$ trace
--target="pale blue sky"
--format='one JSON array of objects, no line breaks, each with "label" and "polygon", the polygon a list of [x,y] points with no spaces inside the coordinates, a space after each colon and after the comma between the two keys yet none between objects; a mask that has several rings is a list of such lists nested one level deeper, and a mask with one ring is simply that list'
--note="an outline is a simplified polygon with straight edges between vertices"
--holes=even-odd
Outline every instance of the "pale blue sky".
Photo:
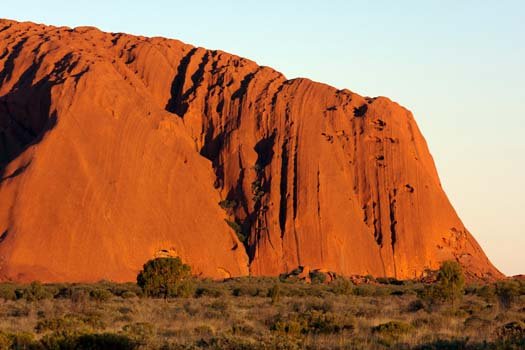
[{"label": "pale blue sky", "polygon": [[67,26],[92,25],[107,31],[117,31],[151,36],[156,35],[174,38],[196,45],[232,52],[281,71],[289,78],[303,76],[370,96],[385,95],[402,104],[413,112],[426,138],[437,165],[443,185],[458,213],[498,268],[507,274],[525,273],[525,1],[495,0],[407,1],[342,1],[275,0],[257,1],[119,1],[97,0],[85,1],[28,0],[24,1],[4,1],[0,11],[0,17]]}]

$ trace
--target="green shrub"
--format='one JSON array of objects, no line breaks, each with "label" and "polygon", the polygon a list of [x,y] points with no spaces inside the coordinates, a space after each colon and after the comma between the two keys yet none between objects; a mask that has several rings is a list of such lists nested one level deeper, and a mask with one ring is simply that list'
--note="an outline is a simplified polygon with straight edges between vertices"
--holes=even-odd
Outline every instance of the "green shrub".
[{"label": "green shrub", "polygon": [[357,296],[367,297],[368,296],[375,296],[377,297],[382,296],[386,296],[391,294],[391,290],[388,286],[371,285],[363,284],[365,285],[360,285],[356,286],[353,290],[353,294]]},{"label": "green shrub", "polygon": [[123,331],[127,334],[127,336],[131,339],[136,343],[142,345],[146,345],[150,339],[152,339],[155,335],[155,327],[153,324],[145,322],[136,323],[128,324],[123,327]]},{"label": "green shrub", "polygon": [[69,314],[61,317],[39,320],[36,325],[35,328],[36,333],[43,333],[52,332],[64,334],[64,333],[83,332],[90,330],[104,329],[105,325],[100,314],[94,313],[90,313],[88,314]]},{"label": "green shrub", "polygon": [[[208,339],[203,338],[197,342],[196,341],[195,347],[188,347],[192,349],[238,349],[242,350],[269,349],[292,349],[287,347],[269,345],[265,341],[262,345],[261,342],[252,339],[243,337],[235,335],[225,334],[221,334]],[[187,347],[180,347],[180,349],[186,349]]]},{"label": "green shrub", "polygon": [[513,321],[502,326],[497,329],[496,332],[498,338],[506,342],[516,343],[517,342],[523,342],[525,346],[525,323],[517,321]]},{"label": "green shrub", "polygon": [[[125,298],[133,297],[143,294],[140,288],[137,284],[133,283],[117,283],[104,281],[96,284],[95,289],[104,289],[110,292],[114,296]],[[126,296],[123,295],[126,294]]]},{"label": "green shrub", "polygon": [[353,290],[353,294],[357,296],[361,296],[365,297],[368,296],[372,296],[374,293],[374,287],[367,285],[357,285]]},{"label": "green shrub", "polygon": [[77,318],[70,315],[65,316],[65,317],[46,319],[38,321],[35,327],[36,333],[53,332],[65,332],[70,331],[77,330],[84,326],[84,323]]},{"label": "green shrub", "polygon": [[279,314],[270,325],[270,330],[291,335],[310,334],[308,333],[319,334],[334,334],[346,331],[353,331],[355,328],[355,321],[351,316],[328,312],[323,312],[314,310],[301,313],[290,313],[285,315]]},{"label": "green shrub", "polygon": [[79,304],[87,302],[89,300],[89,296],[90,292],[84,289],[79,288],[75,288],[70,291],[70,300],[74,303]]},{"label": "green shrub", "polygon": [[100,302],[102,302],[107,301],[113,297],[113,294],[109,291],[110,290],[97,288],[97,289],[92,290],[90,293],[90,297],[94,300]]},{"label": "green shrub", "polygon": [[214,335],[215,333],[214,329],[211,327],[207,325],[199,325],[193,329],[193,333],[201,337],[210,337]]},{"label": "green shrub", "polygon": [[297,336],[307,331],[308,327],[306,320],[303,319],[297,316],[292,314],[287,317],[282,317],[280,314],[277,318],[270,326],[270,330],[282,333],[285,333],[293,336]]},{"label": "green shrub", "polygon": [[226,222],[233,230],[241,243],[244,243],[247,237],[247,235],[243,230],[241,224],[237,222],[237,218],[235,221],[230,221],[232,220],[225,219]]},{"label": "green shrub", "polygon": [[2,331],[0,331],[0,349],[8,349],[11,347],[11,343],[12,344],[10,335]]},{"label": "green shrub", "polygon": [[386,334],[405,334],[412,330],[412,326],[406,323],[399,321],[390,321],[385,323],[372,327],[372,331],[375,333]]},{"label": "green shrub", "polygon": [[130,350],[138,348],[138,344],[133,341],[128,337],[124,335],[109,333],[101,333],[99,334],[88,334],[82,335],[75,339],[74,343],[75,345],[74,349],[83,350],[104,350],[108,349],[117,350]]},{"label": "green shrub", "polygon": [[28,305],[23,305],[15,304],[10,307],[7,311],[7,315],[11,317],[26,317],[30,315],[31,310]]},{"label": "green shrub", "polygon": [[219,204],[223,209],[232,209],[236,207],[237,206],[237,202],[233,200],[229,200],[225,199],[220,201]]},{"label": "green shrub", "polygon": [[0,349],[17,349],[15,350],[22,349],[41,349],[35,345],[37,345],[32,334],[24,332],[16,333],[7,333],[0,330]]},{"label": "green shrub", "polygon": [[260,295],[265,296],[266,294],[258,287],[255,285],[247,284],[234,288],[232,292],[232,295],[237,297],[246,296],[255,297]]},{"label": "green shrub", "polygon": [[0,332],[0,349],[7,349],[11,348],[12,343],[10,335],[1,331]]},{"label": "green shrub", "polygon": [[136,298],[137,296],[137,294],[131,291],[125,291],[119,296],[122,297],[123,299],[127,299]]},{"label": "green shrub", "polygon": [[274,304],[278,303],[280,301],[281,295],[281,290],[279,284],[275,284],[272,288],[269,289],[268,293],[268,297],[272,298],[271,299],[271,303]]},{"label": "green shrub", "polygon": [[36,346],[34,347],[37,349],[69,350],[76,349],[76,339],[78,338],[79,334],[75,332],[54,332],[45,335],[41,338],[39,343],[40,347]]},{"label": "green shrub", "polygon": [[403,285],[404,283],[404,282],[395,278],[391,277],[380,277],[376,278],[376,281],[381,284],[399,285]]},{"label": "green shrub", "polygon": [[441,264],[440,270],[438,272],[437,278],[438,284],[444,297],[450,300],[451,299],[457,298],[463,295],[464,289],[465,281],[461,265],[455,261],[446,261]]},{"label": "green shrub", "polygon": [[443,261],[437,275],[437,283],[426,290],[426,297],[430,299],[430,301],[434,303],[439,302],[452,302],[453,305],[463,296],[464,292],[465,281],[461,265],[455,261]]},{"label": "green shrub", "polygon": [[350,316],[329,312],[315,312],[306,313],[306,318],[309,331],[315,333],[332,334],[339,333],[343,331],[353,331],[355,327],[355,323],[354,319]]},{"label": "green shrub", "polygon": [[315,299],[317,300],[313,300],[306,303],[306,310],[311,310],[320,311],[325,313],[333,311],[334,307],[333,301],[329,300],[323,300]]},{"label": "green shrub", "polygon": [[16,285],[8,283],[4,283],[6,284],[0,284],[0,299],[7,300],[14,300],[17,298],[16,291]]},{"label": "green shrub", "polygon": [[207,286],[205,287],[198,287],[196,290],[195,295],[197,298],[202,297],[209,297],[218,298],[224,296],[224,291],[219,288],[218,288],[211,286]]},{"label": "green shrub", "polygon": [[199,313],[200,309],[198,305],[199,304],[195,304],[192,302],[186,302],[183,306],[184,309],[187,314],[191,316],[195,316]]},{"label": "green shrub", "polygon": [[510,280],[508,281],[501,281],[496,283],[495,288],[495,293],[501,306],[506,309],[510,309],[513,303],[515,303],[520,293],[520,286],[518,282]]},{"label": "green shrub", "polygon": [[352,282],[348,279],[339,277],[331,283],[330,284],[330,289],[334,294],[339,295],[352,295],[353,293],[354,286]]},{"label": "green shrub", "polygon": [[478,317],[479,316],[471,316],[466,319],[465,318],[464,324],[465,328],[468,328],[481,330],[485,328],[490,326],[492,323],[492,321]]},{"label": "green shrub", "polygon": [[525,295],[525,280],[521,279],[517,279],[519,280],[516,280],[520,286],[520,292],[519,292],[521,296]]},{"label": "green shrub", "polygon": [[220,299],[212,302],[209,306],[212,309],[218,311],[224,312],[228,310],[229,308],[229,303],[222,299]]},{"label": "green shrub", "polygon": [[327,275],[324,273],[320,271],[311,271],[309,274],[310,279],[312,284],[321,284],[325,283],[327,279]]},{"label": "green shrub", "polygon": [[143,267],[143,269],[137,277],[137,283],[142,289],[145,296],[154,297],[161,297],[165,298],[172,297],[187,297],[193,294],[194,287],[191,275],[191,270],[190,266],[183,264],[180,258],[160,258],[148,261]]},{"label": "green shrub", "polygon": [[491,284],[487,284],[489,285],[484,285],[477,288],[476,289],[474,294],[481,298],[485,301],[488,302],[493,302],[495,299],[496,294],[495,290],[495,286]]},{"label": "green shrub", "polygon": [[425,306],[422,300],[420,299],[416,299],[409,303],[408,307],[408,311],[411,312],[416,312],[420,310],[424,309]]},{"label": "green shrub", "polygon": [[237,335],[252,335],[257,331],[254,327],[247,323],[243,321],[239,321],[241,322],[237,322],[232,325],[232,334]]},{"label": "green shrub", "polygon": [[84,333],[84,334],[64,332],[56,332],[44,336],[38,343],[34,343],[28,347],[20,347],[14,349],[36,349],[79,350],[104,350],[108,349],[117,350],[129,350],[136,349],[139,345],[127,336],[122,334],[104,333]]},{"label": "green shrub", "polygon": [[40,301],[40,300],[53,298],[53,294],[49,291],[38,281],[34,281],[27,287],[20,291],[20,297],[28,301]]},{"label": "green shrub", "polygon": [[398,321],[389,321],[389,322],[378,325],[372,328],[372,332],[380,337],[381,343],[387,346],[391,346],[393,344],[397,342],[403,337],[407,336],[413,330],[413,326],[404,322]]},{"label": "green shrub", "polygon": [[[456,350],[471,349],[473,350],[477,348],[473,347],[467,347],[468,339],[439,339],[429,343],[423,344],[414,348],[417,350]],[[487,345],[486,346],[479,349],[493,349]]]},{"label": "green shrub", "polygon": [[13,334],[10,336],[11,340],[11,349],[33,349],[37,348],[35,342],[33,334],[24,332],[20,332],[20,333]]}]

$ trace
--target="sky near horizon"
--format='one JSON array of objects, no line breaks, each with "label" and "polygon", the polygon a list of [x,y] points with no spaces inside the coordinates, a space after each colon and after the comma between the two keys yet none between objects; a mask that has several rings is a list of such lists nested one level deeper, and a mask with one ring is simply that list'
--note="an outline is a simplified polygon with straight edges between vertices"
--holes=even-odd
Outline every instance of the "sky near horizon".
[{"label": "sky near horizon", "polygon": [[93,0],[87,1],[27,0],[23,1],[5,1],[0,8],[0,18],[68,26],[91,25],[106,31],[175,38],[194,45],[231,52],[276,69],[290,78],[305,77],[341,88],[346,88],[366,96],[387,96],[412,111],[426,139],[437,166],[443,186],[458,214],[498,269],[508,275],[525,274],[525,1],[499,0],[360,1],[342,0],[312,1],[307,0],[181,1],[123,1]]}]

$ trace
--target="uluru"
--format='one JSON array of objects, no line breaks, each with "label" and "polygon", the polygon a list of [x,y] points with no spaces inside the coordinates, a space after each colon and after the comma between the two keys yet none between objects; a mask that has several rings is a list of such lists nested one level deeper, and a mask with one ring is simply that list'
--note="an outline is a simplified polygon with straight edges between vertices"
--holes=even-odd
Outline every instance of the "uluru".
[{"label": "uluru", "polygon": [[459,218],[443,190],[431,154],[411,112],[386,97],[366,97],[303,78],[289,80],[276,70],[225,52],[195,47],[176,40],[104,32],[92,27],[58,27],[0,19],[0,280],[13,281],[71,282],[107,280],[132,282],[145,261],[160,256],[177,256],[190,265],[195,275],[217,279],[241,276],[274,276],[295,270],[301,266],[344,275],[371,275],[405,279],[418,278],[447,260],[457,260],[469,277],[491,280],[502,277]]}]

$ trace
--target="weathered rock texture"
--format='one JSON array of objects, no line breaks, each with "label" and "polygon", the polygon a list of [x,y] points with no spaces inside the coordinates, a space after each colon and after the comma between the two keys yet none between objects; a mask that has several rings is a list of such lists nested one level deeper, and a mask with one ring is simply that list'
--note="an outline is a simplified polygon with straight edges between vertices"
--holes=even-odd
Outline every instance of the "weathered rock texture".
[{"label": "weathered rock texture", "polygon": [[215,278],[245,275],[274,275],[292,270],[301,265],[348,275],[355,274],[412,278],[438,267],[441,260],[457,259],[472,276],[501,277],[461,222],[442,190],[431,155],[410,112],[387,98],[367,98],[306,79],[287,80],[281,73],[237,56],[187,45],[175,40],[107,33],[88,27],[71,29],[0,20],[0,275],[1,279],[54,281],[133,280],[142,263],[157,255],[180,255],[197,273]]}]

